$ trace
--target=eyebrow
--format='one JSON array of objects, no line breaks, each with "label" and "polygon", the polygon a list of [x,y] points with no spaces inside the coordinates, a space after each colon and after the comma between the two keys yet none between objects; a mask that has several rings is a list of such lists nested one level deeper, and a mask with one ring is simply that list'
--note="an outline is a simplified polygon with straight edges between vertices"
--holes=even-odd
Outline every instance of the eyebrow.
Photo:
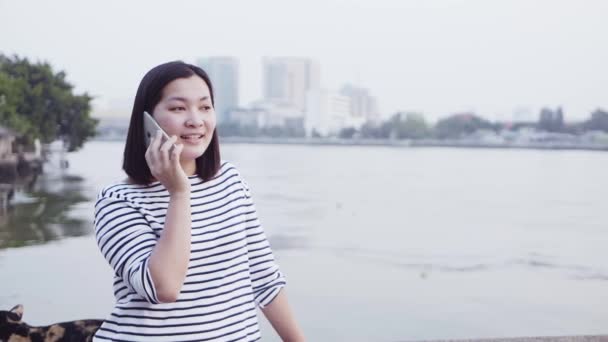
[{"label": "eyebrow", "polygon": [[[167,99],[167,101],[178,100],[176,101],[188,102],[188,100],[186,98],[182,97],[171,97]],[[209,96],[205,96],[199,99],[199,101],[209,100]]]}]

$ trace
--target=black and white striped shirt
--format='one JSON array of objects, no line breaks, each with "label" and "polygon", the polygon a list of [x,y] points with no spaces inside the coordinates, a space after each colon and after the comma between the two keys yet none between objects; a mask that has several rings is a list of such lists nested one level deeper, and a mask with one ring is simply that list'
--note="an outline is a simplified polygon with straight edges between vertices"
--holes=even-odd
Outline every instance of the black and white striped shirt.
[{"label": "black and white striped shirt", "polygon": [[258,219],[248,186],[232,163],[223,162],[216,178],[204,182],[197,176],[188,177],[191,184],[192,244],[187,275],[177,301],[173,303],[160,303],[148,267],[149,257],[162,231],[170,195],[159,181],[146,186],[121,183],[108,186],[101,191],[95,205],[95,232],[98,245],[103,255],[114,270],[114,292],[116,300],[114,310],[98,331],[94,340],[131,341],[254,341],[261,338],[256,313],[256,305],[262,308],[273,300],[286,282],[276,263],[268,242]]}]

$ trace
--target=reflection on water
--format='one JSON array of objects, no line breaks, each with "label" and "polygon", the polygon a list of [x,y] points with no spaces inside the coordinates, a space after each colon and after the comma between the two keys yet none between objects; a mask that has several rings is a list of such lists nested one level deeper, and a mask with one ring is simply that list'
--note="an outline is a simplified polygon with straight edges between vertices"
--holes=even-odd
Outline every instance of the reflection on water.
[{"label": "reflection on water", "polygon": [[555,271],[565,278],[584,280],[595,280],[604,281],[608,280],[608,273],[601,269],[575,264],[560,263],[553,257],[536,253],[529,253],[520,257],[503,258],[490,255],[454,255],[398,253],[382,250],[358,247],[348,247],[324,246],[316,244],[304,235],[298,234],[288,234],[283,233],[270,236],[269,240],[275,251],[290,250],[302,250],[308,253],[342,258],[348,260],[358,260],[399,269],[406,269],[419,272],[424,279],[431,273],[462,273],[488,271],[493,271],[510,268],[519,268],[525,270],[540,270]]},{"label": "reflection on water", "polygon": [[10,202],[5,210],[0,210],[0,249],[44,243],[66,237],[85,235],[91,233],[91,226],[88,221],[70,216],[70,210],[75,204],[89,200],[83,195],[82,186],[83,181],[82,177],[70,175],[64,172],[58,172],[52,169],[27,184],[17,186]]}]

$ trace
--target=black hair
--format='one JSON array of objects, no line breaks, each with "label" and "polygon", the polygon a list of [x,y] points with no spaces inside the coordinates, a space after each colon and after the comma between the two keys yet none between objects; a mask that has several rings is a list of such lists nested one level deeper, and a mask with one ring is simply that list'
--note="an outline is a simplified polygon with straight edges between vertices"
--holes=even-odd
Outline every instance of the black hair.
[{"label": "black hair", "polygon": [[[144,143],[143,114],[144,110],[152,114],[154,108],[161,101],[162,91],[168,83],[180,78],[188,78],[195,75],[203,79],[209,88],[212,105],[214,105],[214,98],[212,84],[206,72],[199,67],[179,61],[174,61],[159,65],[148,71],[141,81],[138,88],[134,102],[124,152],[123,169],[134,183],[143,185],[151,183],[154,179],[145,158],[146,147]],[[220,153],[217,129],[214,129],[210,144],[202,155],[196,159],[196,173],[204,181],[211,179],[216,175],[220,167]]]}]

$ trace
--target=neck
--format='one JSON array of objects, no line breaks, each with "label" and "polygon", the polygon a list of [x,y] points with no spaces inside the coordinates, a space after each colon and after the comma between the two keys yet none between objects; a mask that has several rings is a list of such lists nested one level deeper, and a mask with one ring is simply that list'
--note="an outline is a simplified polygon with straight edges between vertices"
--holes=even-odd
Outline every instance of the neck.
[{"label": "neck", "polygon": [[188,161],[182,161],[181,164],[182,168],[188,177],[196,174],[196,165],[195,160],[192,160]]}]

